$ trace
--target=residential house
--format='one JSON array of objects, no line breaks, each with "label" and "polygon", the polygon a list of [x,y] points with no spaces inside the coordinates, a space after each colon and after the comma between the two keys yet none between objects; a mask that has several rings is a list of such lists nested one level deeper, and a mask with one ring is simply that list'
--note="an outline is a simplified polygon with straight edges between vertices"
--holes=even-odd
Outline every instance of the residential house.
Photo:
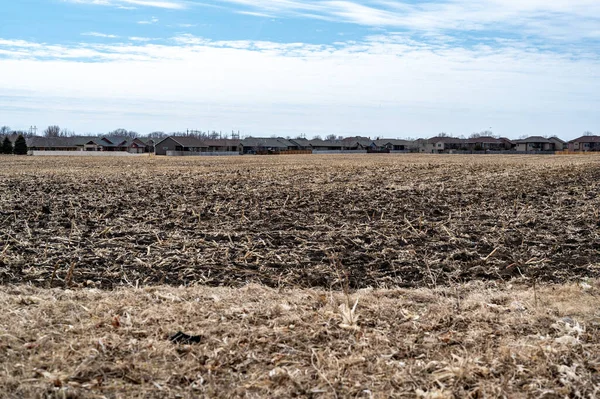
[{"label": "residential house", "polygon": [[88,150],[93,150],[94,143],[96,145],[95,150],[98,151],[118,151],[134,153],[144,153],[146,148],[146,143],[137,138],[134,138],[122,136],[105,136],[98,139],[92,140],[86,144],[90,149]]},{"label": "residential house", "polygon": [[432,153],[448,153],[461,150],[467,150],[466,144],[467,146],[466,140],[447,136],[437,136],[424,141],[421,148],[421,152]]},{"label": "residential house", "polygon": [[207,152],[238,152],[241,140],[237,139],[200,139],[207,147]]},{"label": "residential house", "polygon": [[181,154],[179,155],[188,155],[208,151],[208,145],[196,137],[190,136],[170,136],[158,141],[155,145],[155,155],[167,155],[167,152],[176,152]]},{"label": "residential house", "polygon": [[28,149],[35,151],[86,151],[91,145],[87,143],[94,143],[93,146],[96,147],[95,141],[97,137],[76,136],[70,137],[40,137],[36,136],[28,139],[27,141]]},{"label": "residential house", "polygon": [[338,140],[332,141],[330,140],[314,139],[309,141],[309,145],[313,152],[313,153],[321,151],[341,151],[343,148],[343,144]]},{"label": "residential house", "polygon": [[297,138],[288,140],[296,146],[295,150],[312,150],[312,148],[310,144],[310,140],[303,138]]},{"label": "residential house", "polygon": [[594,151],[600,151],[600,136],[596,135],[585,135],[573,140],[568,142],[568,147],[569,151],[583,152]]},{"label": "residential house", "polygon": [[568,143],[567,143],[563,140],[555,136],[549,137],[549,141],[554,144],[554,150],[557,151],[562,151],[568,149]]},{"label": "residential house", "polygon": [[378,139],[374,141],[375,145],[378,149],[386,149],[390,151],[406,151],[410,150],[410,148],[414,146],[414,142],[406,140],[394,139]]},{"label": "residential house", "polygon": [[241,140],[238,146],[238,150],[240,154],[277,154],[283,151],[297,149],[297,144],[293,143],[289,140],[282,138],[257,138],[249,137]]},{"label": "residential house", "polygon": [[368,137],[363,137],[357,136],[355,137],[344,138],[341,142],[342,142],[343,150],[355,151],[358,150],[366,150],[370,148],[375,148],[376,144]]},{"label": "residential house", "polygon": [[470,151],[501,151],[510,150],[514,146],[513,142],[505,138],[497,138],[490,136],[481,136],[467,139],[464,141],[466,148]]},{"label": "residential house", "polygon": [[155,143],[160,139],[145,137],[141,137],[137,139],[146,145],[145,146],[144,152],[149,153],[154,153],[155,147]]},{"label": "residential house", "polygon": [[516,150],[520,152],[550,152],[555,151],[556,142],[552,141],[547,138],[540,136],[532,136],[524,139],[516,140],[515,142],[516,146]]}]

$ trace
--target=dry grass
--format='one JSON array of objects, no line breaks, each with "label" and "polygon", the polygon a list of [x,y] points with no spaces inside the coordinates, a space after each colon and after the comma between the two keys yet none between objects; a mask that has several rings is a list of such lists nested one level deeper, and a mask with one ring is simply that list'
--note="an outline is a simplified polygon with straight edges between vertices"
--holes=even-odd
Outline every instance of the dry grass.
[{"label": "dry grass", "polygon": [[[165,158],[147,157],[119,159],[0,157],[0,324],[0,397],[417,397],[431,398],[494,397],[597,397],[600,389],[600,313],[598,306],[600,267],[600,157],[375,155],[327,157],[315,156],[214,158]],[[172,344],[167,337],[179,331],[203,336],[199,345]]]},{"label": "dry grass", "polygon": [[[599,282],[591,281],[583,285],[551,285],[539,289],[536,309],[531,288],[493,283],[472,283],[448,288],[426,289],[362,290],[351,294],[351,303],[360,298],[355,312],[360,316],[355,328],[345,328],[339,305],[346,303],[343,293],[306,289],[276,290],[254,284],[241,288],[177,288],[165,286],[105,291],[94,289],[70,290],[9,286],[0,292],[0,307],[4,312],[0,324],[0,391],[3,397],[198,397],[392,397],[462,398],[467,397],[596,397],[600,389],[600,313],[598,309]],[[200,344],[182,345],[170,343],[166,337],[178,330],[203,336]]]}]

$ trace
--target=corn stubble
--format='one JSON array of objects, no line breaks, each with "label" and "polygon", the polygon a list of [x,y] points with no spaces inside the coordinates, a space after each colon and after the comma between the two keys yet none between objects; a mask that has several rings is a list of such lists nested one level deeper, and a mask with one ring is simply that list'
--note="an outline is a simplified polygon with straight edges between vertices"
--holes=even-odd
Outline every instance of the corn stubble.
[{"label": "corn stubble", "polygon": [[[597,299],[600,270],[600,157],[371,156],[297,156],[194,159],[145,157],[124,159],[52,158],[4,158],[0,172],[0,307],[5,310],[0,326],[0,390],[5,396],[138,397],[214,396],[409,397],[594,397],[600,390]],[[202,335],[198,345],[173,344],[167,337],[178,330]]]}]

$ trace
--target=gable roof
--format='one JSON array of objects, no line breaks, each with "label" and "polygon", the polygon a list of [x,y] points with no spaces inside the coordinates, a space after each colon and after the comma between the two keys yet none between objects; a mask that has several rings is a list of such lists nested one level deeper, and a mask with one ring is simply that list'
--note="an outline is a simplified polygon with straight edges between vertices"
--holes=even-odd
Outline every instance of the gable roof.
[{"label": "gable roof", "polygon": [[336,140],[337,141],[333,141],[318,139],[314,139],[309,141],[309,145],[312,147],[318,147],[337,148],[341,148],[345,145],[340,141]]},{"label": "gable roof", "polygon": [[105,146],[106,147],[110,147],[127,146],[130,142],[134,140],[133,138],[122,136],[104,136],[95,142],[99,145]]},{"label": "gable roof", "polygon": [[308,147],[310,144],[310,140],[309,140],[305,138],[296,138],[294,139],[290,139],[289,141],[298,145],[299,146],[304,147]]},{"label": "gable roof", "polygon": [[544,137],[540,136],[531,136],[524,139],[517,140],[514,142],[518,144],[535,143],[550,143],[550,140]]},{"label": "gable roof", "polygon": [[355,136],[357,137],[352,137],[344,138],[341,143],[345,146],[352,146],[356,144],[358,144],[364,147],[368,147],[372,145],[374,141],[367,137]]},{"label": "gable roof", "polygon": [[168,136],[159,140],[155,143],[155,147],[157,147],[164,141],[170,139],[174,141],[178,144],[183,147],[202,148],[208,148],[208,145],[207,145],[199,139],[193,136]]},{"label": "gable roof", "polygon": [[59,137],[42,137],[37,136],[31,137],[28,141],[28,146],[31,147],[81,147],[90,142],[94,142],[99,139],[97,137],[85,136]]},{"label": "gable roof", "polygon": [[384,146],[388,144],[395,145],[402,145],[406,146],[411,145],[414,143],[413,141],[397,139],[377,139],[379,140],[374,140],[374,143],[378,146]]},{"label": "gable roof", "polygon": [[468,143],[495,143],[499,144],[505,142],[501,139],[500,139],[490,136],[483,136],[479,137],[466,139],[467,144]]},{"label": "gable roof", "polygon": [[466,140],[458,138],[446,136],[436,136],[438,137],[434,137],[427,140],[428,143],[440,143],[438,142],[447,143],[455,143],[457,144],[465,142]]},{"label": "gable roof", "polygon": [[574,142],[581,143],[600,143],[600,136],[596,135],[585,135],[570,141],[568,142],[572,143],[576,143]]},{"label": "gable roof", "polygon": [[200,141],[209,147],[236,147],[240,144],[241,140],[237,139],[202,139]]},{"label": "gable roof", "polygon": [[245,147],[281,148],[295,147],[296,145],[286,139],[282,138],[257,138],[249,137],[241,140],[241,144]]}]

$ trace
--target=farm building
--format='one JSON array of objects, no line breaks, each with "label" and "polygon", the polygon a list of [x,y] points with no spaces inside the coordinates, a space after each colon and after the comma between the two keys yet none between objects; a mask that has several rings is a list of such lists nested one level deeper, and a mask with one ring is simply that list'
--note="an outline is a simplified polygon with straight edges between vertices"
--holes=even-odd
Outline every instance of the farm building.
[{"label": "farm building", "polygon": [[175,156],[175,152],[179,155],[191,155],[196,153],[205,152],[208,150],[208,145],[196,137],[190,136],[170,136],[163,139],[155,144],[155,155],[166,155],[168,151]]},{"label": "farm building", "polygon": [[[515,141],[516,146],[516,150],[522,152],[550,152],[556,150],[556,141],[551,141],[550,139],[540,136],[533,136],[523,139]],[[562,150],[562,148],[559,149]]]},{"label": "farm building", "polygon": [[583,152],[594,151],[600,151],[600,136],[594,135],[586,135],[573,140],[568,142],[568,149],[571,151]]}]

